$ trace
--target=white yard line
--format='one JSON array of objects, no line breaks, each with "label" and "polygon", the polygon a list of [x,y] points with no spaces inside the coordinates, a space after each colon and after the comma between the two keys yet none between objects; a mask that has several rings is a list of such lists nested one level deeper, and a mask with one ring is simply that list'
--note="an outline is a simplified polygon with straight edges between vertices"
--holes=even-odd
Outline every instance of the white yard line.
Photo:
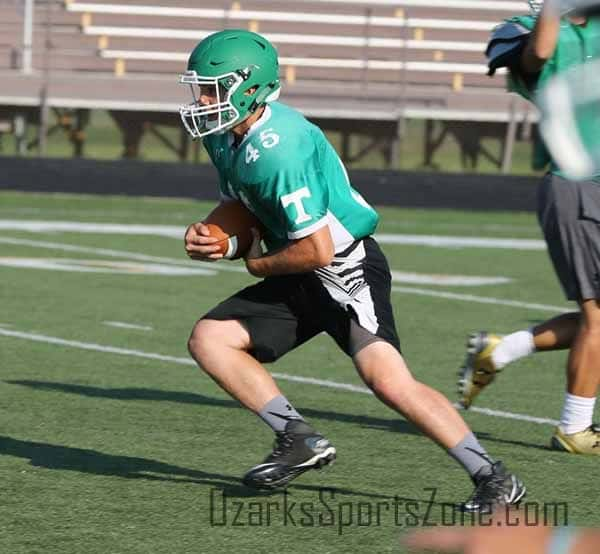
[{"label": "white yard line", "polygon": [[374,237],[383,244],[414,245],[447,248],[473,248],[496,249],[526,250],[545,250],[546,246],[544,240],[528,239],[504,238],[502,239],[486,237],[475,238],[471,237],[427,235],[397,234],[378,234]]},{"label": "white yard line", "polygon": [[392,281],[398,283],[422,285],[429,285],[450,286],[452,287],[461,286],[465,287],[504,284],[511,283],[513,279],[501,276],[473,276],[459,275],[437,274],[428,274],[391,270]]},{"label": "white yard line", "polygon": [[[215,264],[196,262],[185,259],[171,258],[150,256],[134,252],[80,246],[67,244],[6,237],[0,237],[0,243],[58,250],[68,252],[77,252],[115,257],[138,261],[166,264],[189,268],[189,272],[172,270],[174,274],[200,274],[213,275],[219,271],[231,271],[241,273],[248,273],[242,265],[233,265],[226,262]],[[391,272],[393,282],[408,284],[449,286],[479,286],[510,283],[512,279],[501,276],[472,276],[416,273],[399,271],[395,270]],[[0,265],[6,265],[14,267],[29,267],[43,269],[56,269],[82,271],[77,265],[81,266],[85,261],[60,259],[55,261],[42,259],[16,258],[0,258]],[[146,268],[146,272],[159,269],[155,266]],[[92,268],[87,267],[86,271],[91,272]],[[97,260],[96,265],[101,263]]]},{"label": "white yard line", "polygon": [[571,308],[564,306],[558,306],[533,303],[528,303],[520,301],[473,295],[469,294],[455,293],[435,290],[414,288],[415,287],[407,287],[393,286],[391,291],[401,293],[442,298],[447,299],[477,303],[498,305],[558,313],[565,313],[574,311],[578,308]]},{"label": "white yard line", "polygon": [[[20,220],[0,219],[0,230],[8,230],[34,232],[65,232],[136,235],[141,236],[148,235],[174,238],[182,240],[185,230],[185,226],[169,225],[153,225],[94,223],[66,221]],[[544,240],[510,238],[478,237],[401,234],[389,234],[381,233],[374,236],[382,244],[412,245],[451,248],[486,248],[520,250],[546,250]]]},{"label": "white yard line", "polygon": [[22,220],[0,220],[0,230],[11,230],[33,232],[69,232],[103,234],[121,234],[142,236],[147,235],[161,236],[180,239],[183,241],[186,226],[164,225],[149,225],[127,224],[101,223],[95,223],[64,221]]},{"label": "white yard line", "polygon": [[[121,355],[174,363],[182,365],[195,366],[195,362],[189,358],[176,357],[130,349],[126,349],[79,341],[68,340],[39,334],[16,331],[0,328],[0,336],[26,340],[36,342],[111,354]],[[283,373],[271,373],[274,377],[278,379],[346,391],[367,394],[373,394],[370,390],[362,386],[307,377],[296,376]],[[557,426],[558,422],[552,419],[483,408],[473,407],[469,411],[489,416],[528,422],[545,425]]]},{"label": "white yard line", "polygon": [[6,237],[0,237],[0,243],[25,246],[37,248],[53,249],[68,252],[77,252],[89,254],[94,254],[106,256],[146,262],[167,263],[183,266],[196,267],[203,267],[210,270],[227,271],[239,273],[247,273],[246,268],[230,264],[219,264],[219,265],[188,260],[184,258],[173,258],[152,256],[134,252],[92,247],[87,247],[67,244]]},{"label": "white yard line", "polygon": [[109,326],[118,328],[138,330],[147,331],[153,331],[153,326],[142,325],[116,321],[102,321],[103,324]]},{"label": "white yard line", "polygon": [[93,260],[58,258],[49,259],[45,258],[5,257],[0,256],[0,266],[15,268],[36,269],[59,271],[87,273],[107,273],[131,275],[156,276],[190,276],[194,275],[207,276],[213,276],[218,275],[216,271],[202,267],[184,267],[179,265],[150,263],[137,261]]}]

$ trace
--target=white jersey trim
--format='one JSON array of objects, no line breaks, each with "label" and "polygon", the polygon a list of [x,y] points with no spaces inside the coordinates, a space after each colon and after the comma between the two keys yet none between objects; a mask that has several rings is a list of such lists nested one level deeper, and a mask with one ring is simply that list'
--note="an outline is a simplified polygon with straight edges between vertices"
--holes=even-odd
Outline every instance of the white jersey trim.
[{"label": "white jersey trim", "polygon": [[329,209],[326,215],[316,222],[301,230],[287,233],[288,238],[293,240],[302,238],[312,234],[323,227],[328,224],[330,228],[335,253],[343,251],[356,240],[353,236],[334,215]]},{"label": "white jersey trim", "polygon": [[331,265],[315,270],[317,276],[330,295],[335,301],[346,309],[351,306],[357,317],[359,325],[371,333],[376,334],[379,327],[379,323],[375,309],[375,305],[371,289],[364,272],[364,262],[367,254],[362,240],[355,249],[345,258],[335,258]]},{"label": "white jersey trim", "polygon": [[294,240],[298,239],[303,238],[312,234],[329,224],[329,212],[325,216],[316,222],[300,230],[293,232],[288,231],[287,235],[289,239]]},{"label": "white jersey trim", "polygon": [[353,236],[332,212],[328,209],[327,215],[328,213],[330,229],[335,249],[334,248],[335,253],[342,252],[356,240]]}]

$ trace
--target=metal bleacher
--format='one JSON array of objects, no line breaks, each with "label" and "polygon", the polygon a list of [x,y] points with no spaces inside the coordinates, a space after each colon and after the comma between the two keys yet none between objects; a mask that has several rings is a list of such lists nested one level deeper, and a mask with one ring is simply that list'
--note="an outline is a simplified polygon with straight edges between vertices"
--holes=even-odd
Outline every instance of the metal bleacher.
[{"label": "metal bleacher", "polygon": [[362,126],[381,127],[393,138],[400,120],[414,118],[449,121],[473,121],[505,124],[530,118],[528,107],[505,93],[503,77],[487,78],[483,51],[491,29],[505,17],[526,11],[526,2],[505,0],[294,0],[201,0],[127,0],[116,3],[81,0],[40,0],[35,2],[32,69],[23,71],[22,1],[0,0],[0,81],[0,106],[35,110],[43,101],[51,108],[69,110],[107,109],[119,114],[136,114],[153,120],[177,124],[177,107],[188,100],[186,88],[177,84],[177,77],[185,68],[187,57],[194,45],[206,35],[223,28],[245,28],[264,34],[279,49],[283,87],[282,99],[316,119],[350,133],[360,119]]}]

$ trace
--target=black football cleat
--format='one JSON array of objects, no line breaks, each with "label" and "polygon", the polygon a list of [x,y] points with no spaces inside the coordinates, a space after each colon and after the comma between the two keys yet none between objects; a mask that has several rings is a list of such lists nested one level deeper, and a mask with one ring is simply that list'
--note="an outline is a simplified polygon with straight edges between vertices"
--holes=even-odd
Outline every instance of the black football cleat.
[{"label": "black football cleat", "polygon": [[336,451],[332,444],[324,437],[316,432],[302,420],[292,420],[287,423],[284,431],[276,433],[276,437],[273,451],[263,462],[251,468],[244,476],[242,481],[246,486],[257,489],[270,490],[285,486],[292,480],[310,469],[319,469],[333,462],[336,457]]},{"label": "black football cleat", "polygon": [[464,512],[470,512],[491,513],[496,507],[516,504],[526,495],[526,488],[516,475],[509,473],[501,462],[496,462],[489,468],[485,468],[475,475],[473,479],[475,483],[475,489],[470,498],[462,505]]}]

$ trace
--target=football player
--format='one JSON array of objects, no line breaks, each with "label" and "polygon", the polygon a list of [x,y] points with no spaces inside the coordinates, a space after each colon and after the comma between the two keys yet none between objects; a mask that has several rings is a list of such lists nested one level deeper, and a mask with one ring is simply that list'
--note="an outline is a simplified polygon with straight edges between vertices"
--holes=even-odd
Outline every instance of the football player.
[{"label": "football player", "polygon": [[[278,59],[275,48],[262,36],[243,30],[228,30],[215,33],[201,41],[190,55],[187,72],[180,79],[191,86],[195,102],[181,108],[182,122],[193,138],[201,138],[219,174],[222,201],[241,200],[264,225],[265,254],[257,234],[245,261],[248,273],[263,279],[218,304],[196,323],[187,346],[200,367],[225,390],[270,426],[276,435],[274,448],[264,461],[248,470],[242,481],[251,488],[272,489],[283,486],[303,472],[329,464],[337,456],[335,446],[308,423],[283,394],[263,364],[274,361],[323,331],[329,334],[353,362],[364,381],[380,400],[407,418],[463,465],[475,483],[475,491],[464,505],[466,510],[487,510],[491,505],[517,502],[526,493],[522,482],[499,462],[491,459],[446,397],[414,379],[401,354],[390,298],[391,278],[387,261],[372,235],[378,223],[378,214],[351,185],[344,165],[322,131],[289,106],[276,101],[280,91]],[[206,227],[200,221],[189,226],[184,243],[189,257],[213,261],[221,257]]]},{"label": "football player", "polygon": [[[482,389],[493,381],[497,373],[507,364],[538,351],[570,349],[567,365],[567,388],[561,420],[551,439],[552,447],[574,453],[600,455],[600,429],[591,423],[600,377],[600,176],[590,175],[588,179],[576,181],[566,179],[544,148],[536,154],[543,157],[541,165],[550,162],[550,168],[540,185],[538,196],[538,217],[555,271],[568,299],[579,303],[579,311],[561,315],[532,328],[514,332],[503,337],[485,332],[475,333],[469,338],[467,355],[459,383],[460,401],[464,407],[469,407]],[[531,2],[533,13],[529,16],[511,18],[494,31],[487,50],[491,75],[499,67],[508,67],[510,89],[535,102],[537,91],[551,78],[577,65],[600,59],[600,17],[598,8],[588,8],[593,3],[570,0],[563,11],[559,11],[560,3]]]}]

